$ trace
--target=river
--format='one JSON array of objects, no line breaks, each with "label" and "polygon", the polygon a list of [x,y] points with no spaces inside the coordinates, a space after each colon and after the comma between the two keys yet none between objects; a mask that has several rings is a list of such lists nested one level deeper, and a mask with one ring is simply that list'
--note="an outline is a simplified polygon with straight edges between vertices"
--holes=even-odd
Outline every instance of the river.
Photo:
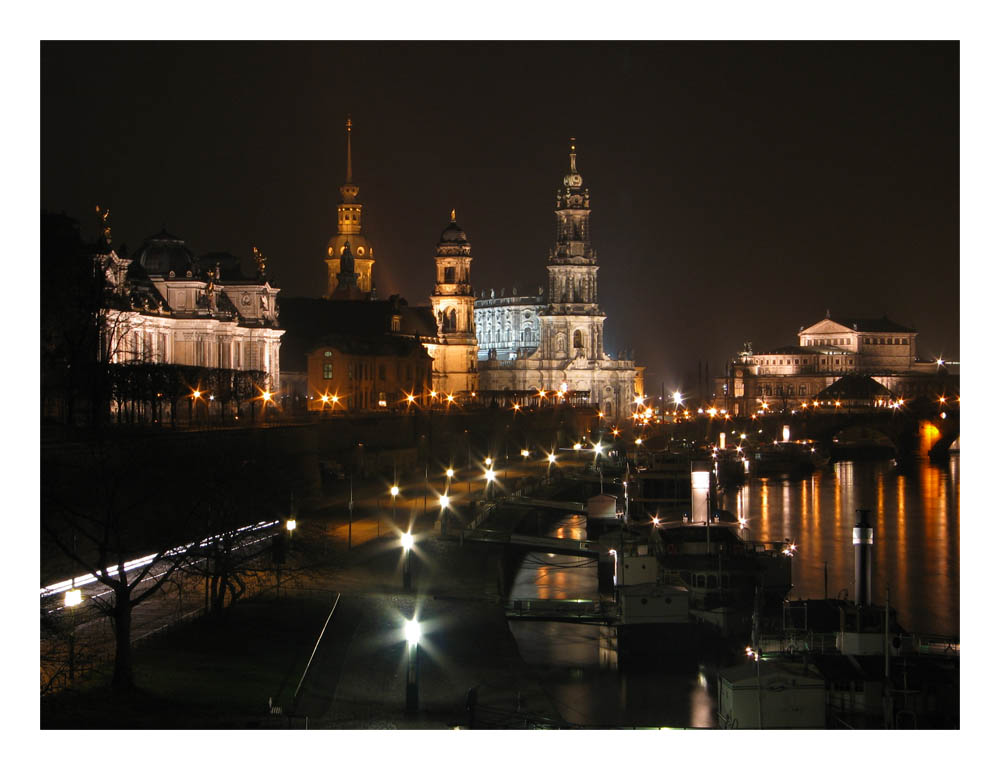
[{"label": "river", "polygon": [[[828,596],[844,591],[852,599],[854,558],[851,536],[858,508],[868,508],[875,533],[872,597],[876,603],[883,603],[887,586],[901,626],[912,631],[959,637],[960,459],[954,454],[944,466],[920,459],[902,471],[890,461],[853,461],[832,463],[808,476],[756,479],[721,496],[722,508],[748,519],[751,540],[790,540],[797,545],[790,598],[822,598],[824,589],[824,566],[826,562]],[[645,660],[641,666],[621,666],[601,626],[561,622],[511,621],[510,626],[525,662],[534,667],[554,704],[567,721],[590,726],[636,725],[682,727],[715,727],[715,676],[718,660]],[[510,598],[598,598],[595,563],[574,557],[538,553],[527,556],[514,580]],[[578,539],[585,538],[585,517],[569,514],[553,521],[551,535]]]}]

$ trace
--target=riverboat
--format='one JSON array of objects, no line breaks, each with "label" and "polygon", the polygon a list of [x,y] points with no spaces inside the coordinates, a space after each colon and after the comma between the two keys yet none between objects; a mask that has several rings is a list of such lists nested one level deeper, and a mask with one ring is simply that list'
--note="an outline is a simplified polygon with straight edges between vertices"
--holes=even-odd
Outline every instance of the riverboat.
[{"label": "riverboat", "polygon": [[827,464],[831,458],[812,441],[776,441],[770,445],[762,445],[754,450],[751,462],[752,472],[758,476],[782,474],[811,473]]}]

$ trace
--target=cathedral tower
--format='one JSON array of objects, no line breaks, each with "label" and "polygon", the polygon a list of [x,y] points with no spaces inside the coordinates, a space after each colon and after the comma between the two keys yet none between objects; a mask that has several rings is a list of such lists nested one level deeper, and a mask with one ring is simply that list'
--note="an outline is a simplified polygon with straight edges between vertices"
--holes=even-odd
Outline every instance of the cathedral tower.
[{"label": "cathedral tower", "polygon": [[597,258],[590,241],[590,196],[576,167],[575,140],[571,139],[568,171],[563,178],[563,186],[556,194],[556,245],[550,252],[547,269],[549,277],[548,305],[541,318],[541,355],[551,360],[584,358],[591,361],[603,359],[603,326],[605,318],[597,303]]},{"label": "cathedral tower", "polygon": [[357,272],[357,289],[365,296],[370,296],[373,290],[372,279],[372,269],[374,262],[373,248],[362,232],[362,204],[356,201],[360,189],[352,181],[351,137],[352,123],[349,116],[346,123],[347,141],[346,182],[339,188],[342,200],[338,207],[337,234],[329,240],[328,245],[326,263],[328,271],[328,287],[324,297],[334,299],[341,272],[341,258],[348,245],[352,250],[354,265],[352,272]]},{"label": "cathedral tower", "polygon": [[434,388],[440,392],[452,394],[475,391],[477,387],[477,362],[478,345],[474,322],[474,297],[471,286],[471,246],[464,231],[457,225],[453,209],[450,223],[443,231],[436,250],[436,281],[431,303],[438,330],[438,342],[427,346],[428,352],[434,360],[433,369]]}]

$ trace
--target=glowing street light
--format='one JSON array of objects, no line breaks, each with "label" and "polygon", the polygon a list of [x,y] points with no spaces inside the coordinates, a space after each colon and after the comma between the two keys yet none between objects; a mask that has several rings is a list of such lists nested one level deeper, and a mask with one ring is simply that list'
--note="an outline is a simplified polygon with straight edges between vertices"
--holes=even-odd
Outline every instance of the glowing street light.
[{"label": "glowing street light", "polygon": [[675,391],[673,394],[673,399],[675,404],[679,406],[683,403],[683,397],[680,391]]},{"label": "glowing street light", "polygon": [[419,700],[418,686],[419,650],[421,634],[419,622],[415,618],[404,622],[404,634],[407,644],[407,669],[406,692],[406,712],[411,715],[417,713]]},{"label": "glowing street light", "polygon": [[411,532],[404,532],[399,539],[404,552],[403,569],[403,589],[408,591],[411,587],[411,564],[412,552],[414,544],[414,538]]},{"label": "glowing street light", "polygon": [[487,468],[491,467],[493,463],[493,459],[490,457],[486,457],[484,462],[487,467]]},{"label": "glowing street light", "polygon": [[390,489],[390,493],[392,500],[392,520],[395,525],[396,513],[396,499],[401,489],[395,483]]},{"label": "glowing street light", "polygon": [[575,444],[574,442],[573,449],[577,451],[578,451],[582,448],[582,444],[580,442],[576,442]]},{"label": "glowing street light", "polygon": [[520,453],[522,457],[526,460],[530,455],[530,451],[527,449],[522,449]]},{"label": "glowing street light", "polygon": [[293,533],[297,526],[297,521],[293,518],[289,518],[286,522],[286,529],[290,535]]},{"label": "glowing street light", "polygon": [[639,446],[643,443],[643,441],[641,437],[635,439],[635,443],[638,447]]}]

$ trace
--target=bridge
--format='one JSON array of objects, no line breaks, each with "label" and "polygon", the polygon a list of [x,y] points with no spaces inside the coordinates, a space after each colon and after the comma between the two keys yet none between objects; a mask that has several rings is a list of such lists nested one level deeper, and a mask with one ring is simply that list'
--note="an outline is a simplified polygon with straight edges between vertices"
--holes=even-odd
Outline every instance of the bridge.
[{"label": "bridge", "polygon": [[752,422],[768,436],[777,439],[781,437],[782,427],[788,424],[793,438],[810,438],[830,448],[835,437],[851,428],[862,428],[882,434],[892,443],[898,457],[924,450],[933,460],[947,457],[949,448],[960,435],[960,409],[952,406],[941,409],[926,404],[898,409],[815,411],[810,409],[757,416]]}]

